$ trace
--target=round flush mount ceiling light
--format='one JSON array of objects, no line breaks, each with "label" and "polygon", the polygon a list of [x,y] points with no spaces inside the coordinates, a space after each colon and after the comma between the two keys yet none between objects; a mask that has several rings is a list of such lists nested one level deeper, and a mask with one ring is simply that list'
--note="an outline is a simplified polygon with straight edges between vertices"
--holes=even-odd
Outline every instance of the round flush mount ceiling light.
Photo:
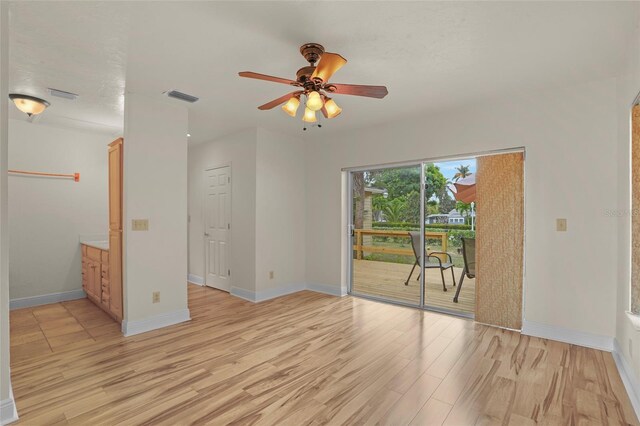
[{"label": "round flush mount ceiling light", "polygon": [[45,100],[32,96],[20,94],[9,94],[9,98],[13,101],[16,107],[21,111],[25,113],[30,117],[41,113],[51,104]]}]

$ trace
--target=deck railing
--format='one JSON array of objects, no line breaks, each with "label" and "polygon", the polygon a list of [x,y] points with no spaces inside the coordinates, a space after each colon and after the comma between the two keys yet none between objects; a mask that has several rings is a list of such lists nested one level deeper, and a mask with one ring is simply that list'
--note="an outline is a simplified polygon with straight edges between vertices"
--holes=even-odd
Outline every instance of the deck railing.
[{"label": "deck railing", "polygon": [[[366,229],[354,229],[355,242],[353,249],[356,253],[356,259],[363,259],[363,252],[372,253],[381,253],[401,255],[414,256],[412,248],[407,249],[390,247],[376,246],[363,246],[363,236],[367,235],[379,237],[405,237],[409,239],[408,231],[398,230]],[[447,253],[448,236],[448,232],[433,232],[427,231],[425,234],[425,239],[440,239],[441,243],[441,251]],[[447,261],[446,256],[439,255],[443,261]]]}]

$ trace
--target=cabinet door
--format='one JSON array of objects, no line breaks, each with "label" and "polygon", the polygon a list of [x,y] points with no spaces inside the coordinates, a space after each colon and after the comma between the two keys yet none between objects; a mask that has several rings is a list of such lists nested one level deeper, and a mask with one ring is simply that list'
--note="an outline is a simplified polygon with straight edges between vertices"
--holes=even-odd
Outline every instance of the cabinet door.
[{"label": "cabinet door", "polygon": [[110,230],[118,230],[122,229],[122,216],[121,212],[122,208],[122,150],[122,140],[120,139],[109,146],[108,158],[109,168],[109,226]]},{"label": "cabinet door", "polygon": [[85,292],[88,292],[88,287],[89,269],[87,257],[83,255],[82,262],[82,287]]},{"label": "cabinet door", "polygon": [[122,231],[115,231],[111,230],[109,234],[109,244],[110,248],[109,261],[109,273],[110,295],[110,310],[118,319],[122,320],[123,316],[123,299],[122,276]]},{"label": "cabinet door", "polygon": [[94,287],[93,289],[94,295],[98,300],[101,300],[101,292],[102,294],[101,283],[102,279],[101,278],[101,267],[100,263],[96,262],[94,263],[96,267],[92,270],[94,277],[93,279]]},{"label": "cabinet door", "polygon": [[94,298],[96,297],[95,288],[96,277],[95,270],[96,266],[94,262],[88,259],[86,263],[87,265],[87,275],[86,279],[87,283],[86,287],[86,291],[88,295]]}]

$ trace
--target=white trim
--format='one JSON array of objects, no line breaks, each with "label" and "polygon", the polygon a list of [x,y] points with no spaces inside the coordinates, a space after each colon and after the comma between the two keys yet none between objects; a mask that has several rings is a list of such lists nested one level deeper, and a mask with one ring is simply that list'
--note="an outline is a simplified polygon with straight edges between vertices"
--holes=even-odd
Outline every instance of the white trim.
[{"label": "white trim", "polygon": [[257,292],[236,287],[231,288],[230,294],[252,302],[257,303],[290,294],[302,291],[306,289],[306,285],[303,283],[297,283],[277,288],[260,291]]},{"label": "white trim", "polygon": [[635,314],[630,311],[626,311],[625,313],[628,319],[636,331],[640,331],[640,315]]},{"label": "white trim", "polygon": [[36,306],[61,302],[86,298],[86,293],[81,289],[69,291],[36,296],[14,299],[10,300],[10,310]]},{"label": "white trim", "polygon": [[634,371],[627,361],[617,339],[614,339],[614,348],[612,354],[618,370],[628,395],[637,417],[640,418],[640,383],[634,373]]},{"label": "white trim", "polygon": [[196,284],[197,285],[203,286],[205,285],[203,277],[198,276],[194,274],[188,274],[188,278],[187,279],[188,283]]},{"label": "white trim", "polygon": [[9,424],[18,420],[18,415],[16,407],[12,388],[10,386],[9,393],[10,391],[9,398],[4,400],[0,401],[0,425],[5,425]]},{"label": "white trim", "polygon": [[522,326],[522,334],[532,336],[553,340],[586,347],[605,351],[612,352],[614,348],[614,337],[599,335],[560,327],[524,320]]},{"label": "white trim", "polygon": [[281,287],[257,292],[237,287],[232,287],[230,290],[230,294],[232,295],[254,303],[258,303],[280,297],[286,295],[295,293],[306,290],[337,296],[346,296],[346,291],[341,291],[340,287],[322,284],[311,284],[297,283]]},{"label": "white trim", "polygon": [[231,287],[229,293],[233,296],[252,302],[256,303],[255,296],[255,291],[243,289],[244,288],[235,287]]},{"label": "white trim", "polygon": [[308,283],[305,289],[312,291],[331,295],[341,297],[346,296],[347,294],[346,288],[343,288],[340,286],[316,283]]},{"label": "white trim", "polygon": [[142,333],[169,326],[188,321],[190,320],[190,313],[188,309],[183,309],[176,311],[162,314],[139,320],[135,320],[131,321],[125,320],[122,323],[122,332],[126,337]]}]

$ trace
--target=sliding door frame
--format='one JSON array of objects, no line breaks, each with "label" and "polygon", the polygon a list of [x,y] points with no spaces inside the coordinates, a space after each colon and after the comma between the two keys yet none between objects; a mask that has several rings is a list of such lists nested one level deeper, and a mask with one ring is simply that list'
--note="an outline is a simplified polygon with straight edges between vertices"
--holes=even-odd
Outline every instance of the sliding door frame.
[{"label": "sliding door frame", "polygon": [[[420,301],[419,305],[409,303],[356,292],[353,292],[353,246],[354,242],[353,221],[353,173],[366,171],[416,166],[420,166],[421,170],[420,198],[421,232],[421,247],[425,247],[425,225],[424,215],[426,206],[425,193],[425,166],[433,163],[468,159],[488,156],[521,152],[523,156],[523,200],[524,206],[523,223],[522,294],[522,319],[524,323],[525,313],[526,272],[526,153],[525,146],[502,149],[455,155],[426,158],[410,161],[392,162],[366,166],[345,167],[340,170],[347,173],[347,182],[348,200],[347,207],[348,226],[347,233],[348,237],[347,264],[347,293],[354,296],[381,302],[405,306],[472,319],[475,315],[462,312],[427,305],[425,298],[425,274],[421,272],[420,281]],[[424,265],[424,250],[421,254],[421,261]]]}]

